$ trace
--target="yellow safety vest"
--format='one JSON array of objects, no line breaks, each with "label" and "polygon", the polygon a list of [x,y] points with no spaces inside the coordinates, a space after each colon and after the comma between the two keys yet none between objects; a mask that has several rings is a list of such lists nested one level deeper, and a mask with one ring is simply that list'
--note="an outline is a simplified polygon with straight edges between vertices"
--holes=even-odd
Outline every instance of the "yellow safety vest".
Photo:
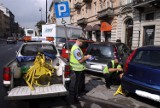
[{"label": "yellow safety vest", "polygon": [[71,49],[70,58],[70,62],[71,70],[76,71],[81,71],[85,70],[85,68],[84,64],[79,62],[75,57],[74,55],[74,51],[77,49],[79,49],[82,55],[82,58],[84,56],[82,51],[78,46],[74,45],[73,46]]},{"label": "yellow safety vest", "polygon": [[[107,67],[106,65],[103,71],[103,73],[106,73],[104,74],[109,73],[108,65]],[[111,60],[112,66],[113,69],[115,65],[114,60]],[[121,68],[121,65],[119,63],[116,68]],[[118,72],[118,71],[117,70],[117,72]]]}]

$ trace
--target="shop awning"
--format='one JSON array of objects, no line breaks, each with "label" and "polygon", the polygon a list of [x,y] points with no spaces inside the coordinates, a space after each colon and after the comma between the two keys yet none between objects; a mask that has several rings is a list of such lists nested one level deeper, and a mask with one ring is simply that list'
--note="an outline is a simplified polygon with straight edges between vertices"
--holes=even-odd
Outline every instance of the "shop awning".
[{"label": "shop awning", "polygon": [[97,24],[93,26],[93,31],[101,30],[100,29],[100,24]]},{"label": "shop awning", "polygon": [[92,26],[91,25],[87,25],[84,29],[86,31],[92,31]]},{"label": "shop awning", "polygon": [[101,26],[100,30],[103,31],[111,31],[112,27],[111,25],[106,22],[102,22],[101,25]]}]

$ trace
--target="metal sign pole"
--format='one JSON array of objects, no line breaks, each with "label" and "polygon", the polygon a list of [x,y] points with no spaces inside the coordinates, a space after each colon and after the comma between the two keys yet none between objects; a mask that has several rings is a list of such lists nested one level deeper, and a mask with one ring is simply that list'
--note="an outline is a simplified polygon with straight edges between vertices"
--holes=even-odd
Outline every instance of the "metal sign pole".
[{"label": "metal sign pole", "polygon": [[69,50],[68,37],[66,24],[66,22],[62,17],[62,21],[61,22],[64,26],[65,34],[66,40],[66,44],[68,52],[68,60],[70,57]]}]

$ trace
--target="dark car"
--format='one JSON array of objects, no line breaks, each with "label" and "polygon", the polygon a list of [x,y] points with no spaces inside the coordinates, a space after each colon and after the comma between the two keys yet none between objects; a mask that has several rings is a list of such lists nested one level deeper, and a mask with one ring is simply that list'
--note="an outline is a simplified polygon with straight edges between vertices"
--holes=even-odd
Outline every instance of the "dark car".
[{"label": "dark car", "polygon": [[[62,48],[61,55],[61,56],[66,59],[68,59],[68,53],[70,53],[70,51],[73,45],[75,44],[76,40],[77,39],[70,39],[72,40],[68,40],[68,43],[69,51],[68,51],[66,42]],[[94,43],[94,41],[89,40],[85,40],[85,42],[83,42],[83,45],[81,47],[83,53],[85,54],[88,47],[91,43]]]},{"label": "dark car", "polygon": [[14,37],[8,37],[7,40],[7,44],[10,43],[15,43],[16,44],[17,43],[17,39]]},{"label": "dark car", "polygon": [[126,59],[129,55],[130,53],[130,49],[123,43],[117,43],[119,42],[115,43],[110,42],[106,43],[94,43],[89,46],[87,50],[86,54],[89,54],[93,56],[94,58],[95,59],[86,61],[86,66],[87,70],[94,72],[104,73],[103,72],[104,67],[109,63],[107,62],[109,62],[115,58],[118,58],[121,64],[123,65]]},{"label": "dark car", "polygon": [[160,46],[145,46],[147,47],[142,47],[135,50],[128,58],[125,65],[125,72],[122,79],[122,86],[126,94],[128,92],[137,94],[138,95],[144,97],[160,102]]}]

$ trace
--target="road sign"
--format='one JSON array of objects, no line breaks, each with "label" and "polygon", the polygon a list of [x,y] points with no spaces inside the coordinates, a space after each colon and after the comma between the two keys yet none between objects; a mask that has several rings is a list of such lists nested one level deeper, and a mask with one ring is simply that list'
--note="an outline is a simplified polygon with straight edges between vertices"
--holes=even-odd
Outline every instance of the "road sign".
[{"label": "road sign", "polygon": [[54,8],[56,16],[56,18],[59,18],[70,17],[70,12],[69,5],[67,1],[63,2],[56,3],[54,4]]}]

